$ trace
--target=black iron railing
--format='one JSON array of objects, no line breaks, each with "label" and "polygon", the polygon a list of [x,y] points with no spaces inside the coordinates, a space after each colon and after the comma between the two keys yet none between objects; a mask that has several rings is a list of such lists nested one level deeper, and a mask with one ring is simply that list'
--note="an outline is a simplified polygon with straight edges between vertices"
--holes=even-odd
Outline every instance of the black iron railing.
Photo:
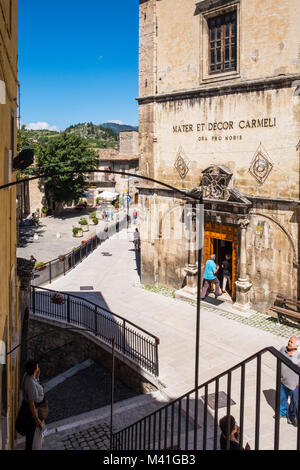
[{"label": "black iron railing", "polygon": [[88,238],[79,246],[75,248],[70,252],[63,255],[53,260],[46,262],[42,266],[35,269],[32,284],[33,285],[37,286],[50,283],[57,278],[65,275],[80,263],[87,257],[104,241],[118,231],[126,227],[127,221],[127,216],[125,215],[122,219],[107,226],[107,230],[104,230]]},{"label": "black iron railing", "polygon": [[33,315],[40,316],[87,330],[92,334],[96,336],[106,343],[111,344],[113,338],[115,342],[115,348],[126,357],[155,376],[159,376],[158,351],[159,340],[160,339],[126,319],[112,312],[105,308],[78,296],[72,294],[60,292],[61,298],[57,296],[55,291],[39,287],[31,286],[30,306],[30,310]]},{"label": "black iron railing", "polygon": [[[197,390],[193,390],[164,406],[155,412],[114,434],[111,443],[112,450],[168,450],[172,449],[189,450],[218,450],[220,446],[220,438],[219,419],[227,415],[226,424],[227,431],[226,446],[229,450],[229,438],[230,414],[234,416],[240,427],[239,443],[241,450],[248,440],[254,450],[265,449],[273,450],[284,449],[300,449],[300,428],[286,425],[286,420],[280,419],[280,388],[281,368],[287,366],[295,373],[299,384],[300,374],[300,369],[287,359],[273,347],[268,347],[201,385]],[[197,416],[195,416],[195,399],[198,400]],[[298,405],[297,418],[299,424],[300,420],[300,410]],[[285,425],[284,431],[280,434],[281,425]],[[262,373],[262,356],[264,356],[264,361]]]}]

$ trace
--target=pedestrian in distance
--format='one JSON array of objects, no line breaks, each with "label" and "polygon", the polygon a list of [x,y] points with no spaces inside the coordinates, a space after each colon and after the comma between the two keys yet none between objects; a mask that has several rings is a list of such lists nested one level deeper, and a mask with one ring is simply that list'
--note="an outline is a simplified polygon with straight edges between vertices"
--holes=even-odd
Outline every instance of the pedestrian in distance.
[{"label": "pedestrian in distance", "polygon": [[[295,400],[297,393],[296,389],[299,384],[299,376],[286,365],[282,363],[281,368],[280,400],[280,418],[287,418],[287,422],[297,427],[298,426],[297,419],[297,410]],[[283,346],[280,350],[281,354],[290,360],[294,364],[300,367],[300,356],[299,345],[300,341],[298,337],[292,336],[289,340],[287,346]]]},{"label": "pedestrian in distance", "polygon": [[231,281],[232,269],[231,256],[228,254],[225,255],[225,259],[222,263],[223,273],[223,277],[222,292],[225,293],[226,291],[226,287],[228,281],[228,287],[230,292],[231,290]]},{"label": "pedestrian in distance", "polygon": [[138,214],[135,208],[133,212],[133,216],[134,224],[138,223],[137,222],[137,218]]},{"label": "pedestrian in distance", "polygon": [[[234,417],[231,415],[224,417],[220,419],[219,424],[222,433],[220,437],[220,446],[221,450],[227,450],[227,441],[228,423],[229,425],[229,450],[251,450],[249,445],[247,442],[245,448],[240,448],[240,429],[236,422]],[[228,422],[229,419],[229,424]]]},{"label": "pedestrian in distance", "polygon": [[140,248],[140,234],[138,229],[137,227],[134,233],[134,246],[135,250],[139,250]]},{"label": "pedestrian in distance", "polygon": [[37,261],[35,257],[32,255],[31,254],[30,260],[32,264],[32,280],[34,280],[35,276],[35,265]]},{"label": "pedestrian in distance", "polygon": [[222,295],[222,292],[220,288],[220,283],[216,275],[220,267],[216,265],[215,260],[216,256],[217,255],[213,254],[209,257],[211,258],[206,262],[204,274],[204,285],[202,289],[201,296],[202,301],[206,297],[208,288],[209,288],[210,282],[211,281],[214,283],[215,287],[215,296],[216,298],[221,295]]}]

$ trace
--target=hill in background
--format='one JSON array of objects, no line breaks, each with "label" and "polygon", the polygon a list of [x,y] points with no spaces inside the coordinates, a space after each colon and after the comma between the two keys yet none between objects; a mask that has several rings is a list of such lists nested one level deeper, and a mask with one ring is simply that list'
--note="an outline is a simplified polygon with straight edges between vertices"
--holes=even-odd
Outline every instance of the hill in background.
[{"label": "hill in background", "polygon": [[115,132],[119,135],[120,131],[127,130],[134,130],[138,131],[138,127],[125,124],[110,123],[109,121],[109,123],[105,123],[101,124],[102,127],[113,130]]},{"label": "hill in background", "polygon": [[89,141],[92,147],[103,148],[113,148],[118,145],[118,134],[112,130],[104,127],[101,125],[96,125],[91,122],[89,123],[81,123],[74,125],[69,126],[65,131],[67,133],[71,133],[79,136]]},{"label": "hill in background", "polygon": [[[98,125],[91,123],[77,123],[79,124],[69,126],[64,132],[74,134],[88,140],[91,147],[98,148],[116,148],[119,143],[119,133],[123,130],[138,130],[138,128],[133,126],[122,124],[122,125],[114,123],[106,123]],[[42,145],[48,142],[52,138],[59,134],[59,131],[39,130],[25,130],[23,125],[22,130],[33,143]]]}]

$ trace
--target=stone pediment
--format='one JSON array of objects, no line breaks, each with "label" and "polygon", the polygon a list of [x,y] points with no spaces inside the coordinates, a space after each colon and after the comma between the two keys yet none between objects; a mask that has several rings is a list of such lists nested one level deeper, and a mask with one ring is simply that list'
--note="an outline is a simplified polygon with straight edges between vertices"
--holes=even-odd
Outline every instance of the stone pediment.
[{"label": "stone pediment", "polygon": [[232,178],[232,173],[227,167],[223,166],[211,165],[206,169],[202,172],[203,176],[200,186],[193,189],[189,194],[198,195],[203,195],[203,199],[213,200],[216,201],[233,202],[245,204],[251,204],[249,200],[235,187],[229,187],[229,184]]}]

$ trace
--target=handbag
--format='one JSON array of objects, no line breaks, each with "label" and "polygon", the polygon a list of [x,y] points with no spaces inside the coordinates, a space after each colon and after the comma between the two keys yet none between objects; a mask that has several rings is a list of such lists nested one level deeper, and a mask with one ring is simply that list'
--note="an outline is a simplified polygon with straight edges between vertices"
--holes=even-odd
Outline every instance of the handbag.
[{"label": "handbag", "polygon": [[36,407],[37,405],[38,416],[41,421],[45,421],[47,417],[49,412],[48,401],[46,397],[47,396],[45,396],[43,401],[37,404]]},{"label": "handbag", "polygon": [[42,428],[36,427],[33,440],[32,446],[32,450],[42,450],[42,447],[44,439],[43,432]]},{"label": "handbag", "polygon": [[23,436],[25,436],[27,428],[27,425],[29,420],[32,416],[28,403],[24,400],[23,400],[20,408],[18,413],[15,425],[16,431]]}]

